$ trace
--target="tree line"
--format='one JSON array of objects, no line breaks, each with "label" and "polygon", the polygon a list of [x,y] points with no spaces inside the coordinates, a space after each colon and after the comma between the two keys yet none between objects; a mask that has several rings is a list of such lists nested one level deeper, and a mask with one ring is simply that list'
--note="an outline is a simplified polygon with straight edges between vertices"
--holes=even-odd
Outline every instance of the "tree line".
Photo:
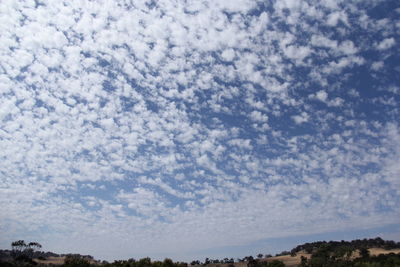
[{"label": "tree line", "polygon": [[[375,256],[371,256],[368,249],[373,248],[393,249],[400,248],[400,242],[386,241],[379,237],[372,239],[359,239],[351,241],[320,241],[298,245],[290,251],[284,251],[275,255],[290,255],[294,257],[298,252],[307,252],[310,256],[306,257],[302,256],[298,267],[400,267],[400,253],[396,254],[392,253]],[[42,247],[38,242],[31,242],[27,243],[23,240],[19,240],[11,243],[11,250],[0,250],[0,266],[50,266],[39,263],[39,260],[45,260],[49,257],[65,257],[64,262],[61,266],[70,267],[87,267],[92,266],[121,267],[190,267],[186,262],[175,262],[168,258],[163,261],[153,261],[148,257],[137,260],[132,258],[127,260],[117,260],[111,263],[104,261],[100,262],[95,260],[90,255],[70,254],[59,254],[39,251]],[[273,256],[269,254],[265,255],[259,253],[255,259],[253,256],[247,256],[241,259],[225,258],[221,260],[214,260],[207,258],[202,263],[198,260],[192,261],[189,265],[198,267],[216,264],[216,267],[220,267],[219,264],[223,264],[228,267],[235,267],[235,263],[245,262],[248,267],[285,267],[284,262],[277,260],[266,260]],[[354,257],[354,252],[358,253],[359,257]]]}]

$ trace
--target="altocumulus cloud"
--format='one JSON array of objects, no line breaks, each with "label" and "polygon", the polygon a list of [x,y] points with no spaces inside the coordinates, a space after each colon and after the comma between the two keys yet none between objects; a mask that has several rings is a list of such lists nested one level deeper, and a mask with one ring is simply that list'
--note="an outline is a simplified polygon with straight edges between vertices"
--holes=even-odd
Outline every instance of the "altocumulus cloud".
[{"label": "altocumulus cloud", "polygon": [[396,223],[400,217],[400,203],[399,52],[400,10],[396,1],[255,1],[245,0],[223,1],[105,1],[14,1],[0,2],[0,244],[4,246],[17,239],[37,240],[50,250],[75,251],[109,259],[170,253],[181,260],[185,254],[218,246],[239,245],[261,239],[320,233],[358,228],[366,229]]}]

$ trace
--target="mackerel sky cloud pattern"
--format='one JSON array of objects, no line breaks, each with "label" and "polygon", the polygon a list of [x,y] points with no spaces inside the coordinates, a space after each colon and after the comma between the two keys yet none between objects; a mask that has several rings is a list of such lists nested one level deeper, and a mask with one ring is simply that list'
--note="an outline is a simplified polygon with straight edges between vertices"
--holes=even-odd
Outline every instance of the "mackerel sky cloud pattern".
[{"label": "mackerel sky cloud pattern", "polygon": [[362,1],[257,1],[248,0],[76,1],[12,1],[0,1],[0,233],[0,245],[7,248],[12,240],[22,239],[39,241],[48,250],[88,253],[100,258],[110,259],[169,254],[187,260],[184,255],[211,248],[245,244],[262,239],[371,228],[399,223],[400,214],[400,80],[399,51],[400,7],[397,1],[370,0]]}]

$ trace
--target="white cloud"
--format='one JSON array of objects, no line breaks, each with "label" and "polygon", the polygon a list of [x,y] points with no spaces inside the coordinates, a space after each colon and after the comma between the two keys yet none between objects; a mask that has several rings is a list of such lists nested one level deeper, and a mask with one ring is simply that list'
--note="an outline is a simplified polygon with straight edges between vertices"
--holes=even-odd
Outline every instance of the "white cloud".
[{"label": "white cloud", "polygon": [[228,61],[232,61],[234,59],[235,55],[235,53],[233,49],[226,49],[228,50],[224,50],[221,55],[224,60]]},{"label": "white cloud", "polygon": [[325,102],[327,100],[328,96],[328,94],[324,91],[322,90],[317,92],[315,97],[319,100],[323,102]]},{"label": "white cloud", "polygon": [[371,66],[371,69],[377,71],[383,68],[384,64],[384,62],[380,61],[376,62],[373,62]]},{"label": "white cloud", "polygon": [[347,15],[345,13],[341,12],[334,12],[330,14],[329,14],[326,21],[326,24],[332,27],[336,27],[340,20],[341,21],[347,24]]},{"label": "white cloud", "polygon": [[330,101],[329,100],[328,106],[338,107],[343,105],[344,101],[342,98],[337,97],[335,98]]},{"label": "white cloud", "polygon": [[312,50],[308,47],[304,46],[300,46],[288,45],[284,50],[285,55],[290,58],[302,61],[305,58],[310,55],[311,51]]},{"label": "white cloud", "polygon": [[381,41],[381,42],[376,45],[377,49],[381,50],[385,50],[390,48],[394,46],[396,43],[395,39],[393,38],[387,38]]},{"label": "white cloud", "polygon": [[357,49],[352,41],[347,40],[340,43],[340,44],[338,48],[343,54],[348,55],[354,54],[358,52],[358,49]]},{"label": "white cloud", "polygon": [[303,112],[299,115],[296,115],[292,116],[292,118],[296,124],[301,124],[308,121],[309,117],[309,115],[307,113]]},{"label": "white cloud", "polygon": [[311,44],[313,44],[315,46],[325,47],[329,48],[336,49],[338,45],[338,42],[334,40],[332,40],[324,36],[320,35],[313,35],[311,38]]},{"label": "white cloud", "polygon": [[267,122],[268,120],[268,116],[258,111],[252,111],[250,115],[251,119],[255,121],[262,122]]}]

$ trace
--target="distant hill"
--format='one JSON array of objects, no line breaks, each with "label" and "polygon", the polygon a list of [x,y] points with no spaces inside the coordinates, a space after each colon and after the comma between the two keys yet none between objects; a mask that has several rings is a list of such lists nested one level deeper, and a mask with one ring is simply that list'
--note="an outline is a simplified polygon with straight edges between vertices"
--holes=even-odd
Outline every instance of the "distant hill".
[{"label": "distant hill", "polygon": [[[242,259],[238,259],[236,263],[229,262],[227,258],[223,260],[206,259],[204,263],[197,261],[193,261],[192,265],[196,266],[217,267],[258,267],[279,266],[271,263],[281,262],[286,266],[290,267],[299,266],[347,266],[355,266],[356,262],[359,266],[387,266],[400,267],[400,242],[390,241],[386,241],[379,237],[370,239],[360,239],[349,241],[318,241],[299,245],[289,251],[284,251],[273,256],[269,255],[268,256],[260,254],[255,257],[251,256],[247,256]],[[370,263],[378,264],[376,265],[367,265]],[[386,261],[392,262],[387,264]],[[383,265],[378,265],[383,262]],[[394,254],[396,256],[389,256]]]},{"label": "distant hill", "polygon": [[379,237],[371,239],[358,239],[350,241],[330,241],[328,242],[324,241],[320,241],[309,243],[302,244],[297,246],[291,250],[291,254],[296,253],[301,251],[305,251],[308,253],[312,253],[314,250],[319,248],[324,245],[328,245],[332,247],[332,249],[345,246],[355,249],[370,248],[382,248],[387,250],[400,248],[400,242],[390,241],[386,241]]},{"label": "distant hill", "polygon": [[[264,258],[260,260],[262,261],[266,261],[270,262],[275,260],[282,261],[285,265],[287,267],[292,267],[299,266],[301,263],[301,257],[304,257],[308,259],[306,260],[310,260],[312,256],[312,254],[305,251],[300,251],[293,255],[288,255],[276,256],[268,258]],[[392,253],[396,254],[400,254],[400,248],[394,249],[372,248],[368,248],[368,250],[370,254],[370,256],[377,256],[383,254],[388,254]],[[355,259],[360,257],[360,252],[356,249],[351,255],[350,259]],[[400,265],[399,265],[395,267],[400,267]],[[236,266],[234,267],[238,267],[240,266]]]}]

